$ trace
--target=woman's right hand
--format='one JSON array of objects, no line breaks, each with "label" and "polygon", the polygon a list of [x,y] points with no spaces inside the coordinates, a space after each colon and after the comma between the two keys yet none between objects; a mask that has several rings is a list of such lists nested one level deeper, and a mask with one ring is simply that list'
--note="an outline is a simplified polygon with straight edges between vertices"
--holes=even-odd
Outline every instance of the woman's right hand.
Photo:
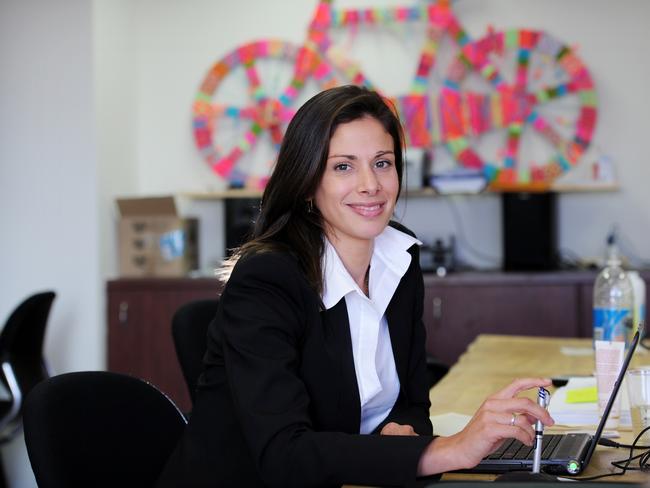
[{"label": "woman's right hand", "polygon": [[474,467],[486,456],[498,448],[505,439],[514,438],[529,446],[533,446],[535,433],[532,425],[538,419],[547,427],[555,423],[546,410],[527,398],[516,397],[520,392],[533,388],[550,386],[551,380],[536,378],[516,379],[503,389],[487,398],[464,429],[457,434],[447,437],[438,437],[431,442],[420,458],[418,469],[418,475],[428,475]]}]

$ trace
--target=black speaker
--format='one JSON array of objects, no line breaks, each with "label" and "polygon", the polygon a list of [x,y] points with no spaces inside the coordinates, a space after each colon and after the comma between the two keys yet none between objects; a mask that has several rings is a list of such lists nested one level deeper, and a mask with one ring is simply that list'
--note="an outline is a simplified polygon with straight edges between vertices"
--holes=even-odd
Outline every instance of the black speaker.
[{"label": "black speaker", "polygon": [[509,193],[502,193],[502,214],[504,270],[522,271],[553,270],[558,268],[556,202],[556,193]]},{"label": "black speaker", "polygon": [[251,235],[254,223],[259,213],[261,198],[226,198],[225,203],[225,255],[230,256],[233,250],[245,243]]}]

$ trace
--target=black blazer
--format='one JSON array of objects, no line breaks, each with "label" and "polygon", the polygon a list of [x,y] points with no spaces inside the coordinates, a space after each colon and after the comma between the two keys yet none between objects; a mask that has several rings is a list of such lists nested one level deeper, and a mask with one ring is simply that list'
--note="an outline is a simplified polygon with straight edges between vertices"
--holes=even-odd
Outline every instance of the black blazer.
[{"label": "black blazer", "polygon": [[386,311],[392,345],[401,388],[395,407],[376,431],[389,421],[412,425],[420,437],[360,435],[360,402],[354,366],[347,312],[344,298],[329,311],[321,311],[319,297],[309,286],[294,257],[281,253],[263,253],[246,258],[237,263],[221,297],[217,316],[209,328],[205,370],[200,379],[193,411],[185,434],[162,475],[159,486],[276,487],[338,486],[342,484],[407,485],[414,482],[420,454],[432,439],[424,348],[425,334],[422,322],[423,288],[417,246],[413,246],[411,265],[399,285]]}]

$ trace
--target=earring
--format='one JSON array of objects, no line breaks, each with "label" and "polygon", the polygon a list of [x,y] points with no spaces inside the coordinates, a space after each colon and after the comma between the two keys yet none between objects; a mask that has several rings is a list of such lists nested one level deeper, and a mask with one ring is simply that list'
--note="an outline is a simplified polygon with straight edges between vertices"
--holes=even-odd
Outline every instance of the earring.
[{"label": "earring", "polygon": [[307,201],[307,209],[308,213],[313,213],[313,199],[312,201],[311,199]]}]

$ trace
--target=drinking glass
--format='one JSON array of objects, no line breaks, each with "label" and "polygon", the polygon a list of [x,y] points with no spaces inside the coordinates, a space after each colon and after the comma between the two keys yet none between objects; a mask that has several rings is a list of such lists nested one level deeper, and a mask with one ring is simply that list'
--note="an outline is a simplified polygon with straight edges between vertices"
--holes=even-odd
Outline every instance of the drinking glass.
[{"label": "drinking glass", "polygon": [[[631,415],[633,431],[635,437],[645,428],[650,426],[650,367],[631,369],[627,374],[627,386]],[[650,442],[650,429],[640,438],[639,443],[646,445]]]}]

